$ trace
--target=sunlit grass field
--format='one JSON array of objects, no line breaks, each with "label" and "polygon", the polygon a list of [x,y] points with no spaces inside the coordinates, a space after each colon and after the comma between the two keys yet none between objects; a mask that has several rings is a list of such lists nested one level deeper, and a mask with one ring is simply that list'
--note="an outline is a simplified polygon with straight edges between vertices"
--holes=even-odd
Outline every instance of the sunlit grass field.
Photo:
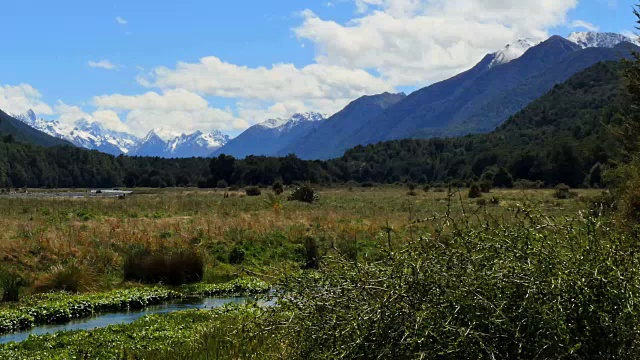
[{"label": "sunlit grass field", "polygon": [[[443,221],[485,222],[490,221],[508,222],[517,208],[523,206],[557,218],[570,217],[586,207],[589,199],[600,194],[601,190],[575,190],[575,198],[564,200],[554,199],[553,190],[495,190],[479,199],[467,198],[468,189],[416,189],[412,195],[406,187],[334,188],[319,189],[320,200],[314,204],[286,201],[286,193],[279,197],[270,195],[270,189],[263,189],[261,196],[248,197],[241,191],[186,189],[138,190],[124,200],[109,198],[0,198],[0,263],[23,272],[33,284],[49,272],[52,266],[74,259],[91,269],[100,279],[98,288],[113,288],[121,284],[123,255],[127,248],[138,245],[150,248],[195,248],[205,259],[206,269],[205,280],[214,282],[228,280],[240,274],[242,269],[266,275],[289,268],[297,268],[302,260],[304,238],[315,238],[323,252],[335,247],[356,245],[362,255],[374,250],[380,237],[390,237],[398,241],[405,241],[421,234],[433,232]],[[242,261],[228,261],[233,249],[241,249],[244,254]]]}]

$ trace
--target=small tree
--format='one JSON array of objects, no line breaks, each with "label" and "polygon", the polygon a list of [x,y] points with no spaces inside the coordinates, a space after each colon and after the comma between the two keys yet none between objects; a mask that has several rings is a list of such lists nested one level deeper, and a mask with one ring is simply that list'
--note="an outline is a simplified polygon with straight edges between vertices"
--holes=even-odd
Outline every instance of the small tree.
[{"label": "small tree", "polygon": [[591,169],[589,174],[588,181],[588,185],[593,188],[593,187],[597,188],[601,187],[602,183],[602,166],[600,163],[596,163]]},{"label": "small tree", "polygon": [[217,188],[223,189],[221,188],[226,188],[228,187],[228,183],[223,179],[222,179],[217,182]]},{"label": "small tree", "polygon": [[489,180],[484,180],[479,183],[480,188],[482,193],[490,193],[493,186],[493,182]]},{"label": "small tree", "polygon": [[474,182],[470,187],[469,190],[468,197],[472,199],[476,198],[480,198],[482,195],[482,193],[480,187],[477,183]]},{"label": "small tree", "polygon": [[278,195],[282,194],[284,191],[284,186],[281,181],[277,181],[272,185],[272,189],[275,194]]},{"label": "small tree", "polygon": [[512,188],[513,186],[513,178],[511,174],[503,167],[499,167],[498,171],[493,179],[493,185],[500,188]]}]

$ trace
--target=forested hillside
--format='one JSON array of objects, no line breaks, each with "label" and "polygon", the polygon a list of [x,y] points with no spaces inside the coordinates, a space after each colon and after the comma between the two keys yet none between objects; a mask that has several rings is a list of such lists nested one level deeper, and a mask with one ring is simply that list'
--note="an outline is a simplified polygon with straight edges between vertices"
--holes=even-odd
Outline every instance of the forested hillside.
[{"label": "forested hillside", "polygon": [[303,180],[324,184],[353,181],[387,183],[401,182],[444,183],[455,181],[468,181],[482,177],[495,179],[495,186],[510,186],[514,179],[542,180],[548,187],[562,182],[572,186],[601,185],[601,168],[617,155],[617,149],[607,125],[615,122],[617,112],[625,107],[622,87],[620,63],[608,62],[598,64],[574,76],[565,83],[554,87],[551,91],[514,116],[492,133],[445,139],[391,141],[349,150],[342,158],[325,161],[304,161],[294,156],[278,158],[251,156],[241,161],[221,154],[218,158],[163,159],[159,158],[114,156],[72,147],[45,148],[16,142],[5,134],[0,145],[0,187],[88,187],[137,186],[152,187],[175,186],[201,186],[208,187],[228,185],[269,184],[279,179],[288,184]]},{"label": "forested hillside", "polygon": [[444,181],[481,177],[485,171],[496,172],[500,166],[506,168],[514,179],[542,180],[549,185],[564,183],[577,186],[588,180],[595,184],[599,179],[587,179],[592,169],[596,171],[616,155],[617,147],[607,126],[615,120],[617,111],[625,108],[622,93],[621,75],[622,63],[609,62],[598,64],[576,75],[563,84],[557,85],[548,93],[511,118],[492,133],[445,139],[392,141],[364,147],[360,146],[348,151],[342,159],[357,181],[399,181],[408,176],[411,180]]}]

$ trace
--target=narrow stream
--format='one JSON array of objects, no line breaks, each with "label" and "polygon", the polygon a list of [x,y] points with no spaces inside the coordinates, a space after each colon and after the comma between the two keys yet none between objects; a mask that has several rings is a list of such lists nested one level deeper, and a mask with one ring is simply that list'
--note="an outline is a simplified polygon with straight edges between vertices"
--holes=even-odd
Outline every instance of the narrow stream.
[{"label": "narrow stream", "polygon": [[20,342],[25,340],[31,335],[40,335],[53,333],[61,331],[84,330],[88,330],[105,327],[110,325],[131,323],[140,318],[147,315],[169,313],[183,310],[213,308],[222,306],[230,303],[243,304],[250,298],[242,297],[231,297],[229,298],[208,298],[195,300],[187,302],[168,302],[163,304],[151,306],[144,309],[110,313],[105,313],[97,314],[92,317],[74,320],[65,324],[37,326],[25,331],[10,333],[0,336],[0,344],[12,342]]}]

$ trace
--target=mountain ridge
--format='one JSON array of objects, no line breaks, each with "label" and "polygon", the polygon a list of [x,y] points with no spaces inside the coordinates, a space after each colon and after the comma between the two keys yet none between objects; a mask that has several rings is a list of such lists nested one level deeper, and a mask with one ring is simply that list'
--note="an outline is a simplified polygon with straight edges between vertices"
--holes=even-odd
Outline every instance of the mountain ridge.
[{"label": "mountain ridge", "polygon": [[601,61],[618,60],[630,55],[629,49],[636,45],[624,42],[615,42],[623,37],[612,37],[605,47],[584,47],[560,36],[555,35],[537,45],[529,48],[520,56],[497,66],[492,66],[499,52],[487,55],[474,67],[449,79],[427,86],[412,93],[380,114],[371,113],[358,127],[345,123],[340,126],[334,126],[334,134],[340,134],[337,141],[326,134],[317,139],[307,137],[294,152],[303,159],[322,160],[341,156],[347,149],[360,145],[366,145],[384,141],[407,138],[447,137],[491,131],[511,116],[548,91],[556,84],[561,83],[573,75]]},{"label": "mountain ridge", "polygon": [[324,115],[316,112],[308,112],[295,114],[287,119],[270,119],[251,127],[211,154],[214,157],[222,154],[229,155],[239,158],[243,158],[251,155],[262,156],[276,156],[292,142],[304,136],[327,120]]},{"label": "mountain ridge", "polygon": [[174,132],[162,129],[153,129],[142,139],[128,133],[115,131],[107,129],[98,122],[91,122],[85,119],[76,120],[72,125],[65,124],[55,120],[50,121],[38,118],[34,111],[30,109],[23,114],[12,116],[32,128],[55,138],[64,140],[71,144],[91,150],[97,150],[112,155],[148,156],[169,158],[176,157],[204,157],[228,142],[229,137],[216,130],[206,134],[200,131],[188,134]]}]

